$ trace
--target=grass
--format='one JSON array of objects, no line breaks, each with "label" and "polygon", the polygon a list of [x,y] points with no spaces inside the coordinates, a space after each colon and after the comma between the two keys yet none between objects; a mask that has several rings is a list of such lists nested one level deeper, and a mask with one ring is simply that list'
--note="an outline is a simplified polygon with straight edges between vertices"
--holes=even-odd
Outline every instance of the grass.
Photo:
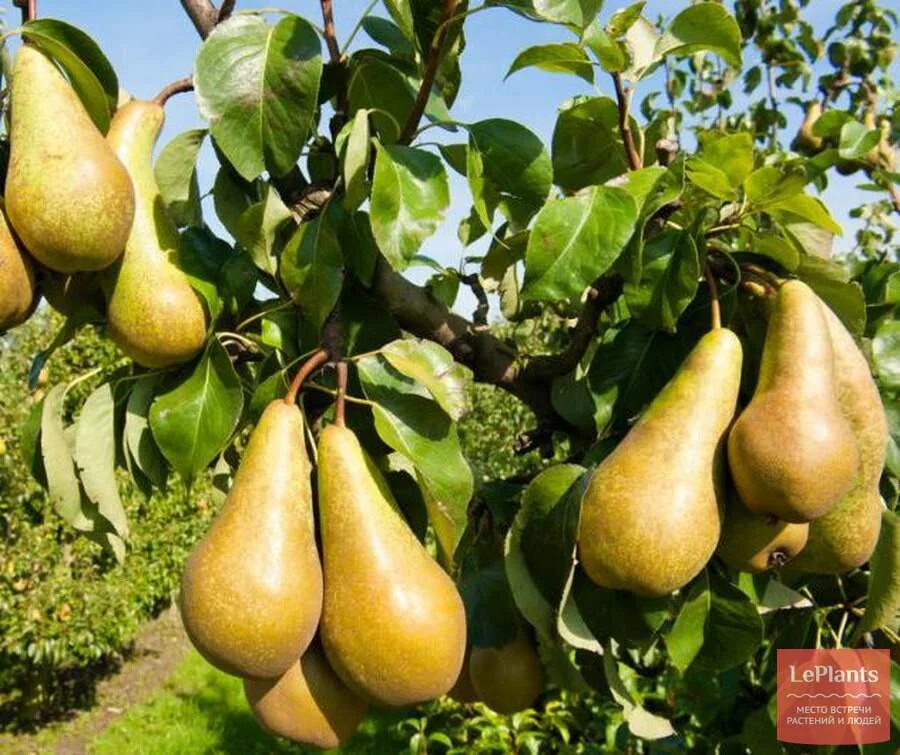
[{"label": "grass", "polygon": [[[190,755],[210,753],[239,753],[243,755],[314,752],[322,752],[313,748],[304,748],[272,736],[262,730],[251,714],[245,701],[240,680],[220,673],[210,666],[193,650],[181,664],[169,681],[144,704],[131,709],[99,735],[88,747],[91,755],[172,755]],[[399,733],[395,725],[404,718],[403,712],[378,712],[371,713],[348,746],[332,751],[358,755],[392,753],[404,750],[409,739]]]}]

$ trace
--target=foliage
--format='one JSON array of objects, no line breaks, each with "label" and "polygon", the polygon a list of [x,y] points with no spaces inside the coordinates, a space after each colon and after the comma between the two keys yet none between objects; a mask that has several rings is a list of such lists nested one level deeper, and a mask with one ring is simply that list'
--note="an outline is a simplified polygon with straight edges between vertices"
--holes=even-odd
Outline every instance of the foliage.
[{"label": "foliage", "polygon": [[[356,45],[343,56],[327,16],[324,31],[328,60],[310,22],[290,12],[254,11],[194,21],[203,33],[192,78],[220,167],[211,191],[216,214],[234,241],[219,240],[204,220],[194,167],[203,133],[183,135],[162,151],[157,167],[165,200],[183,227],[181,260],[213,316],[209,344],[200,358],[175,370],[148,373],[129,364],[105,363],[84,383],[64,377],[46,394],[38,433],[21,444],[63,518],[129,564],[153,525],[143,510],[121,511],[113,466],[123,467],[141,490],[162,486],[169,468],[192,480],[213,467],[217,484],[228,485],[244,434],[266,402],[281,395],[300,358],[320,347],[351,366],[349,421],[408,502],[412,478],[446,550],[465,571],[477,549],[494,546],[484,573],[506,572],[516,607],[535,629],[552,682],[569,690],[595,689],[612,700],[631,737],[683,749],[710,749],[724,740],[754,747],[772,738],[768,704],[774,692],[774,648],[857,643],[861,618],[871,643],[898,642],[892,611],[859,609],[897,605],[893,555],[895,526],[887,526],[873,564],[838,579],[737,574],[714,559],[690,585],[654,602],[596,587],[577,569],[575,546],[581,487],[548,483],[536,461],[480,460],[474,476],[463,454],[459,426],[473,379],[505,390],[522,404],[497,404],[462,432],[479,454],[491,443],[509,444],[505,427],[481,435],[481,421],[520,427],[530,410],[536,426],[516,438],[520,449],[590,467],[611,450],[709,326],[712,294],[718,288],[725,322],[741,335],[746,350],[745,398],[752,390],[766,321],[762,299],[777,278],[796,277],[808,283],[867,348],[891,423],[893,441],[882,486],[891,524],[897,517],[900,427],[896,313],[900,270],[890,212],[900,212],[895,161],[898,121],[890,72],[897,15],[869,0],[842,5],[830,30],[820,31],[803,19],[806,2],[758,3],[691,3],[653,24],[639,2],[599,19],[600,3],[566,0],[552,4],[501,0],[470,9],[466,3],[389,1],[386,18],[367,17],[362,24],[378,48]],[[460,88],[466,16],[489,8],[553,25],[561,41],[521,52],[509,72],[531,66],[604,83],[611,97],[590,90],[561,107],[549,150],[529,129],[502,116],[461,124],[449,114]],[[65,67],[96,124],[104,128],[115,78],[101,53],[68,24],[31,22],[22,32]],[[457,268],[420,257],[421,246],[442,221],[450,201],[448,168],[465,176],[473,208],[459,231],[464,248],[484,238],[485,254],[464,254]],[[854,213],[866,220],[851,255],[840,259],[832,246],[842,228],[818,195],[837,174],[862,176],[876,199]],[[497,645],[513,620],[506,601],[485,601],[486,610],[469,610],[479,644]],[[303,395],[311,425],[328,415],[333,376],[325,372]],[[490,332],[488,293],[497,293],[501,314],[520,335],[537,334],[538,349],[512,334]],[[472,288],[480,304],[470,323],[450,310],[461,283]],[[806,118],[790,149],[785,144],[785,105],[801,106]],[[435,268],[426,287],[414,286],[401,274],[416,263]],[[72,435],[101,438],[95,447],[65,442]],[[539,515],[521,502],[540,498]]]}]

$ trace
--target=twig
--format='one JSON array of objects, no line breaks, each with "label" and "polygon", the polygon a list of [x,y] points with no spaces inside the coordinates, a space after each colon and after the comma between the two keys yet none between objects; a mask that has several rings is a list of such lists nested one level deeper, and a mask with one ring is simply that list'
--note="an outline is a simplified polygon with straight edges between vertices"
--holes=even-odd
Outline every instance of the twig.
[{"label": "twig", "polygon": [[721,308],[716,280],[711,268],[707,265],[705,269],[705,275],[709,288],[711,316],[711,326],[714,331],[722,327]]},{"label": "twig", "polygon": [[465,275],[460,275],[459,280],[471,289],[478,302],[478,304],[473,314],[473,321],[476,326],[487,326],[487,321],[489,310],[489,300],[477,272]]},{"label": "twig", "polygon": [[348,376],[348,370],[346,361],[340,361],[336,364],[337,386],[337,391],[334,420],[336,425],[340,427],[345,427],[345,405]]},{"label": "twig", "polygon": [[296,403],[297,396],[305,380],[313,373],[328,361],[329,355],[326,349],[320,349],[311,356],[298,371],[294,377],[284,398],[285,403],[292,405]]},{"label": "twig", "polygon": [[333,5],[332,0],[321,0],[321,8],[324,25],[324,36],[329,52],[330,58],[333,63],[339,63],[341,56],[340,49],[336,39],[336,34],[333,13]]},{"label": "twig", "polygon": [[448,21],[450,20],[457,5],[457,0],[444,0],[441,17],[430,47],[423,76],[414,105],[398,140],[402,144],[409,144],[414,136],[426,107],[436,76],[449,27]]},{"label": "twig", "polygon": [[623,140],[630,170],[639,170],[642,166],[642,160],[636,148],[633,135],[630,126],[630,104],[631,92],[625,92],[620,72],[611,73],[614,83],[618,107],[620,133]]},{"label": "twig", "polygon": [[513,451],[516,456],[524,455],[538,448],[543,458],[551,458],[553,455],[553,427],[547,424],[542,424],[537,427],[527,431],[518,436],[514,444]]},{"label": "twig", "polygon": [[13,5],[21,10],[21,20],[23,24],[28,22],[37,18],[37,0],[14,0]]},{"label": "twig", "polygon": [[173,82],[164,87],[155,97],[153,101],[163,107],[171,97],[177,94],[193,91],[194,87],[192,76],[189,76]]},{"label": "twig", "polygon": [[230,17],[236,4],[236,0],[223,0],[218,11],[217,23],[220,23]]},{"label": "twig", "polygon": [[190,18],[197,31],[203,39],[206,39],[215,27],[219,20],[219,11],[210,0],[180,0],[182,6]]}]

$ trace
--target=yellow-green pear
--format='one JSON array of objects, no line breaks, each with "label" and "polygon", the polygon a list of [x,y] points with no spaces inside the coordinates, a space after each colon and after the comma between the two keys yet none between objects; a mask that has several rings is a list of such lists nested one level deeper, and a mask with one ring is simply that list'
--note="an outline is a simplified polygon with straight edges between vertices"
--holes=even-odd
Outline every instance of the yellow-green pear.
[{"label": "yellow-green pear", "polygon": [[0,333],[25,322],[33,311],[38,300],[33,265],[26,253],[22,250],[10,229],[4,212],[0,206]]},{"label": "yellow-green pear", "polygon": [[331,665],[350,688],[373,703],[390,707],[413,705],[446,694],[458,679],[466,647],[466,624],[463,603],[452,580],[428,554],[399,513],[384,480],[350,429],[332,423],[322,431],[318,446],[318,495],[325,587],[320,637]]},{"label": "yellow-green pear", "polygon": [[823,113],[820,101],[813,101],[807,105],[805,115],[797,134],[791,144],[792,149],[805,155],[815,155],[824,148],[824,140],[815,134],[813,128]]},{"label": "yellow-green pear", "polygon": [[728,566],[743,571],[757,573],[781,567],[795,559],[807,543],[810,527],[808,523],[790,523],[781,521],[771,515],[753,513],[746,508],[736,495],[732,493],[727,501],[721,537],[716,553]]},{"label": "yellow-green pear", "polygon": [[226,501],[205,537],[196,545],[187,562],[182,580],[180,606],[185,629],[196,648],[209,662],[225,672],[244,677],[270,679],[278,677],[294,665],[313,639],[322,610],[322,574],[316,545],[312,507],[311,470],[306,451],[302,416],[298,407],[277,399],[268,405],[252,433]]},{"label": "yellow-green pear", "polygon": [[503,714],[511,714],[531,707],[544,687],[545,677],[538,655],[531,641],[520,631],[514,640],[500,647],[472,647],[469,663],[469,675],[478,700],[497,712]]},{"label": "yellow-green pear", "polygon": [[825,514],[848,492],[857,474],[860,459],[857,441],[851,426],[840,407],[835,379],[834,351],[825,317],[816,294],[802,281],[792,280],[783,284],[777,292],[767,330],[756,389],[750,402],[738,418],[729,436],[728,455],[732,476],[740,498],[750,510],[760,514],[770,514],[786,522],[808,522]]},{"label": "yellow-green pear", "polygon": [[368,704],[349,690],[335,673],[317,644],[313,644],[280,678],[272,680],[244,680],[244,691],[255,717],[270,732],[299,743],[325,749],[338,747],[346,743],[356,731],[367,713]]},{"label": "yellow-green pear", "polygon": [[9,220],[28,251],[46,267],[65,273],[103,269],[112,264],[123,252],[134,214],[134,198],[131,182],[125,169],[93,122],[76,94],[55,64],[33,45],[25,43],[16,55],[10,91],[11,122],[10,131],[11,152],[5,192]]},{"label": "yellow-green pear", "polygon": [[708,562],[719,540],[722,517],[724,435],[735,410],[741,374],[742,350],[738,337],[729,329],[717,328],[702,337],[679,369],[612,453],[596,469],[584,495],[577,547],[583,568],[591,580],[602,587],[627,590],[642,596],[664,596],[690,582]]},{"label": "yellow-green pear", "polygon": [[178,263],[179,234],[163,203],[152,169],[152,152],[164,121],[164,108],[156,102],[131,100],[116,112],[107,139],[130,174],[134,187],[136,207],[134,221],[121,261],[115,270],[108,295],[108,322],[111,337],[127,355],[143,367],[160,368],[190,360],[202,349],[206,339],[207,321],[205,307]]},{"label": "yellow-green pear", "polygon": [[879,490],[879,483],[885,460],[888,437],[887,422],[878,389],[873,380],[867,360],[858,348],[853,338],[830,308],[822,303],[835,354],[835,373],[839,403],[855,434],[860,451],[860,462],[858,474],[850,490],[831,511],[811,523],[807,546],[791,566],[801,571],[828,574],[843,573],[864,564],[874,551],[880,532],[883,506]]}]

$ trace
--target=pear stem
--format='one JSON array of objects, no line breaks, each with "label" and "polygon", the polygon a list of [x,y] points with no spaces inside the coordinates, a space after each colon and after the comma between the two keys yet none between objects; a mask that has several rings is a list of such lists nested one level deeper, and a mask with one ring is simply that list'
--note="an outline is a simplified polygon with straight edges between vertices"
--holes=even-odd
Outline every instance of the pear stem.
[{"label": "pear stem", "polygon": [[705,276],[709,287],[711,316],[711,323],[713,331],[722,327],[720,300],[719,300],[718,287],[711,269],[707,266],[705,270]]},{"label": "pear stem", "polygon": [[288,405],[292,405],[296,403],[297,396],[305,380],[314,372],[326,363],[329,357],[327,350],[320,349],[311,356],[298,371],[294,377],[286,394],[284,400]]},{"label": "pear stem", "polygon": [[165,106],[167,102],[173,95],[186,92],[193,91],[194,87],[192,76],[188,76],[171,83],[162,89],[154,98],[154,102],[161,106]]},{"label": "pear stem", "polygon": [[22,22],[24,24],[37,18],[37,0],[14,0],[13,5],[17,7],[21,10]]},{"label": "pear stem", "polygon": [[336,364],[337,386],[337,393],[335,407],[335,424],[340,427],[345,427],[345,409],[346,393],[348,378],[348,369],[346,361],[341,361]]}]

